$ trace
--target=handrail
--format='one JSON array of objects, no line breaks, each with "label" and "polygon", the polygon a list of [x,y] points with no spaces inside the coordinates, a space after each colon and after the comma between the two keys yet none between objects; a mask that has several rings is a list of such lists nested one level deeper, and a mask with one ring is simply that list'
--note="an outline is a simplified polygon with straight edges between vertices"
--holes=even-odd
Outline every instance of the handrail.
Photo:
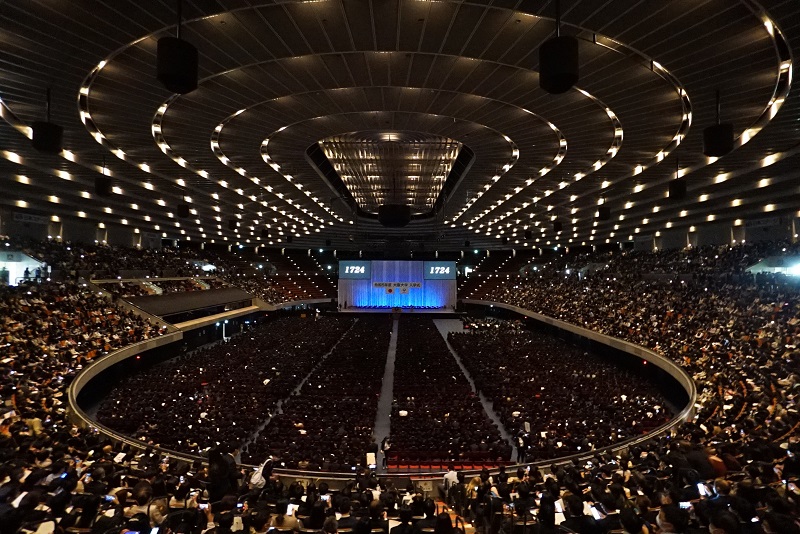
[{"label": "handrail", "polygon": [[[690,400],[681,412],[672,419],[646,434],[630,438],[602,448],[561,457],[533,462],[506,466],[510,469],[529,466],[535,468],[568,463],[576,459],[589,459],[601,453],[620,451],[662,435],[668,432],[693,416],[697,393],[695,382],[683,369],[667,358],[641,346],[602,334],[512,305],[490,301],[460,299],[465,303],[503,308],[574,333],[649,361],[670,374],[683,386]],[[77,397],[83,387],[102,371],[114,364],[144,350],[149,350],[182,339],[182,332],[168,334],[123,348],[97,359],[79,373],[68,388],[68,400],[71,418],[81,426],[95,429],[113,440],[141,449],[147,448],[190,462],[197,460],[206,461],[201,456],[148,445],[119,433],[89,418],[77,403]],[[273,473],[286,477],[322,479],[330,481],[352,480],[353,472],[304,471],[292,469],[276,468]],[[423,479],[440,477],[442,472],[395,471],[381,476],[389,478],[410,478]],[[316,303],[317,299],[309,301],[294,301],[283,305],[295,305],[307,303]],[[256,467],[249,464],[241,464],[245,467]]]},{"label": "handrail", "polygon": [[97,280],[82,279],[81,283],[85,284],[89,289],[93,290],[114,301],[115,305],[127,310],[132,311],[140,316],[148,319],[154,324],[166,327],[169,333],[178,331],[177,327],[161,318],[146,311],[129,301],[123,298],[115,298],[113,294],[100,286],[96,284]]},{"label": "handrail", "polygon": [[269,311],[274,311],[300,305],[321,304],[329,303],[336,298],[334,297],[329,297],[314,299],[310,299],[294,301],[287,301],[275,304],[269,303],[260,298],[255,297],[253,301],[257,300],[256,304],[262,309]]}]

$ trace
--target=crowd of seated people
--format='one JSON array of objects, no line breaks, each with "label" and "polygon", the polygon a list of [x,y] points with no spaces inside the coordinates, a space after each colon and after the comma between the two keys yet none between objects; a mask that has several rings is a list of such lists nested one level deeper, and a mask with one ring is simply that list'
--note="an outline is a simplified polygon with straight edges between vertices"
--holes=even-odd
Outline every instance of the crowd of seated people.
[{"label": "crowd of seated people", "polygon": [[[41,241],[28,239],[8,239],[0,239],[0,247],[13,248],[43,262],[42,272],[59,274],[62,279],[78,280],[79,275],[88,279],[97,278],[116,278],[124,271],[138,271],[149,273],[149,277],[187,277],[208,275],[201,267],[207,263],[217,267],[215,274],[220,280],[204,282],[214,289],[230,284],[241,288],[271,304],[275,304],[297,299],[288,288],[264,275],[264,271],[252,267],[236,252],[227,253],[165,247],[158,249],[136,248],[102,244],[65,243],[54,240]],[[175,281],[147,281],[156,283],[165,293],[206,289],[191,278]],[[123,283],[113,293],[123,298],[149,294],[146,288],[139,287],[135,284]],[[31,279],[40,280],[31,272]]]},{"label": "crowd of seated people", "polygon": [[110,282],[97,284],[104,290],[107,291],[117,298],[127,298],[143,296],[154,294],[154,291],[137,282],[125,281],[120,281],[116,282]]},{"label": "crowd of seated people", "polygon": [[361,317],[310,376],[299,392],[292,396],[279,413],[272,418],[255,443],[247,448],[256,459],[268,453],[278,457],[286,467],[316,470],[345,471],[362,464],[371,442],[391,332],[391,319],[386,315]]},{"label": "crowd of seated people", "polygon": [[[504,515],[515,522],[535,521],[543,533],[564,509],[564,524],[579,532],[606,532],[623,526],[628,532],[652,532],[655,521],[667,532],[688,532],[690,522],[718,533],[796,533],[798,460],[797,415],[798,359],[795,340],[800,316],[795,286],[766,278],[766,284],[707,271],[700,280],[683,283],[641,280],[641,272],[622,272],[612,276],[597,274],[580,281],[570,277],[533,284],[517,281],[491,289],[493,299],[517,304],[653,348],[680,362],[694,375],[702,391],[698,420],[683,425],[676,433],[640,444],[616,457],[599,455],[588,465],[554,466],[552,480],[545,480],[537,470],[507,477],[495,473],[463,487],[465,513],[490,526],[513,492],[532,506],[516,505]],[[0,533],[15,532],[20,524],[33,532],[42,521],[57,519],[61,528],[98,526],[99,531],[126,522],[125,530],[138,532],[171,520],[170,507],[191,509],[179,531],[198,532],[215,526],[223,531],[238,520],[259,532],[280,515],[282,499],[316,504],[322,491],[303,490],[307,500],[299,500],[299,491],[273,480],[260,492],[246,490],[233,456],[209,450],[209,465],[189,465],[148,453],[137,455],[93,432],[71,427],[64,417],[64,387],[87,361],[115,348],[158,335],[159,329],[73,284],[42,283],[2,290],[4,347],[0,361],[2,399],[12,401],[0,424]],[[370,377],[343,355],[317,380],[318,389],[364,391],[379,383],[384,361]],[[377,506],[370,506],[379,483],[365,476],[345,493],[361,504],[355,513],[380,523],[384,510],[406,498],[384,486]],[[388,323],[367,329],[350,346],[352,354],[367,345],[371,355],[387,352],[379,340],[388,340]],[[314,428],[324,450],[340,447],[343,440],[325,437],[339,432],[322,426]],[[331,409],[303,406],[323,419],[331,412],[335,423],[339,416],[335,399],[317,397]],[[324,504],[326,517],[339,507],[338,491]],[[236,496],[247,493],[247,508],[237,513]],[[195,505],[205,499],[214,502],[207,513]],[[292,446],[274,439],[279,452]],[[324,465],[324,453],[308,462]],[[590,508],[593,502],[600,519],[594,519]],[[363,400],[359,408],[369,412],[369,403]]]},{"label": "crowd of seated people", "polygon": [[[481,392],[488,398],[507,431],[515,436],[517,443],[517,462],[533,462],[593,450],[648,432],[671,419],[672,413],[654,385],[633,373],[550,335],[528,330],[522,331],[499,326],[479,331],[479,335],[449,333],[449,340]],[[526,432],[525,423],[531,426]]]},{"label": "crowd of seated people", "polygon": [[463,328],[466,332],[471,333],[497,332],[518,333],[524,331],[524,326],[521,321],[511,321],[493,318],[494,317],[476,317],[463,315],[461,318],[463,324]]},{"label": "crowd of seated people", "polygon": [[97,412],[97,420],[112,429],[147,443],[178,451],[199,454],[219,443],[238,448],[275,409],[278,402],[287,397],[327,351],[333,346],[352,323],[350,318],[321,317],[316,321],[294,317],[285,317],[256,326],[224,342],[205,347],[131,375],[117,385],[103,401]]},{"label": "crowd of seated people", "polygon": [[[676,361],[695,379],[700,394],[698,416],[709,431],[716,425],[741,429],[773,439],[779,439],[798,428],[797,391],[794,386],[799,382],[797,336],[800,331],[800,287],[783,279],[763,276],[760,280],[747,276],[731,280],[726,272],[707,273],[699,280],[643,280],[641,272],[619,270],[615,276],[598,271],[581,279],[575,276],[528,280],[498,280],[486,286],[483,298],[512,304],[647,347]],[[743,254],[734,246],[729,253],[738,258]],[[728,261],[716,259],[721,265],[731,265]]]},{"label": "crowd of seated people", "polygon": [[[457,534],[449,514],[437,514],[437,505],[412,487],[400,488],[360,467],[342,489],[331,490],[327,483],[289,484],[271,475],[272,463],[255,473],[240,468],[234,451],[219,447],[209,451],[208,462],[189,463],[106,440],[95,432],[49,423],[38,429],[22,421],[0,425],[0,444],[4,462],[0,468],[0,533],[69,531],[76,532],[144,532],[159,526],[159,532],[268,532],[346,532],[387,534],[392,519],[406,528],[395,532],[421,533],[432,527],[437,534]],[[800,447],[794,442],[785,449],[762,439],[751,440],[721,429],[705,447],[698,443],[705,433],[690,422],[671,435],[647,441],[615,456],[600,454],[590,456],[587,461],[555,464],[544,470],[485,471],[471,478],[455,473],[448,484],[447,503],[479,532],[604,534],[623,531],[629,533],[798,534],[800,499],[794,482],[800,472]]]},{"label": "crowd of seated people", "polygon": [[214,278],[205,278],[201,280],[193,278],[177,279],[162,279],[155,278],[136,281],[124,280],[113,282],[106,282],[98,283],[99,287],[109,292],[117,298],[127,298],[152,295],[157,294],[157,289],[161,290],[162,294],[197,291],[201,291],[209,289],[220,289],[229,286],[225,281]]},{"label": "crowd of seated people", "polygon": [[160,334],[161,330],[145,319],[116,307],[109,300],[94,294],[74,283],[43,282],[0,288],[0,326],[4,343],[0,348],[3,376],[8,384],[20,385],[18,389],[4,391],[4,398],[8,399],[29,388],[27,381],[46,378],[47,384],[53,386],[58,382],[66,381],[89,360],[118,348],[140,342]]},{"label": "crowd of seated people", "polygon": [[152,282],[155,285],[161,290],[163,295],[164,294],[197,291],[205,290],[209,288],[194,278],[185,278],[183,279],[162,279]]},{"label": "crowd of seated people", "polygon": [[389,534],[390,520],[407,527],[403,532],[421,532],[424,527],[437,525],[437,534],[455,534],[448,515],[437,515],[437,506],[412,487],[398,488],[361,467],[341,489],[331,490],[326,482],[285,484],[271,473],[271,464],[255,472],[241,469],[234,451],[221,447],[210,450],[207,462],[185,462],[148,450],[140,451],[105,440],[96,433],[68,427],[34,435],[20,422],[4,428],[3,443],[26,453],[1,467],[0,533],[33,532],[81,532],[102,533],[155,532],[197,534],[210,533],[321,532],[332,534],[348,532]]},{"label": "crowd of seated people", "polygon": [[234,274],[223,274],[222,278],[229,283],[236,286],[268,303],[273,304],[293,300],[288,292],[278,284],[268,277],[260,273],[252,275]]},{"label": "crowd of seated people", "polygon": [[402,317],[399,321],[396,355],[390,442],[391,446],[390,460],[424,463],[433,459],[501,462],[510,459],[510,445],[503,441],[497,426],[490,420],[431,318]]},{"label": "crowd of seated people", "polygon": [[667,249],[655,251],[629,251],[624,254],[605,254],[610,272],[624,272],[690,274],[699,278],[707,276],[717,277],[721,275],[728,277],[738,277],[745,274],[746,269],[768,256],[791,256],[800,254],[800,243],[762,241],[731,246],[727,245],[711,245],[678,249]]},{"label": "crowd of seated people", "polygon": [[572,532],[583,534],[632,533],[711,534],[799,534],[800,493],[793,482],[800,473],[800,464],[794,455],[800,450],[796,442],[781,447],[763,440],[744,439],[737,433],[719,429],[713,440],[702,444],[706,434],[695,424],[687,422],[674,433],[644,442],[616,455],[604,454],[588,455],[585,460],[552,465],[546,470],[517,469],[515,473],[486,472],[467,480],[460,479],[457,472],[445,477],[448,503],[460,514],[470,519],[479,531],[533,533]]},{"label": "crowd of seated people", "polygon": [[[106,277],[117,277],[122,270],[137,270],[149,272],[151,276],[157,276],[164,270],[175,271],[177,276],[188,276],[200,273],[200,267],[196,263],[198,259],[196,252],[192,250],[166,247],[159,249],[137,248],[103,244],[65,243],[54,240],[43,241],[28,239],[7,239],[0,242],[0,246],[19,250],[30,256],[46,263],[50,270],[68,274],[73,277],[79,272],[85,272],[92,278],[94,273]],[[216,255],[205,251],[204,256],[210,259],[216,259]]]},{"label": "crowd of seated people", "polygon": [[529,274],[540,277],[566,274],[567,269],[573,275],[590,265],[609,273],[638,273],[642,275],[688,275],[699,279],[708,276],[715,278],[723,277],[727,279],[750,281],[756,278],[746,272],[747,268],[768,257],[780,257],[791,258],[800,255],[800,243],[791,243],[787,241],[761,241],[734,245],[709,245],[679,249],[666,249],[651,251],[637,250],[596,252],[553,256],[544,261],[535,261],[536,270],[528,270]]}]

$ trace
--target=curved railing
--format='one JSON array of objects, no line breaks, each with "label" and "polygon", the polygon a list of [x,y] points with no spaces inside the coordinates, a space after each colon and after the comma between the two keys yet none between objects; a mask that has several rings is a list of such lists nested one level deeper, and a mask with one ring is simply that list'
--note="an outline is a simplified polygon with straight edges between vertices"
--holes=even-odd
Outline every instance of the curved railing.
[{"label": "curved railing", "polygon": [[[668,422],[646,434],[625,440],[602,448],[567,456],[519,465],[535,468],[570,462],[575,459],[589,459],[600,453],[621,451],[635,445],[665,434],[693,416],[697,395],[696,385],[691,377],[677,364],[665,357],[643,347],[515,306],[497,302],[463,299],[463,303],[503,308],[635,356],[655,365],[673,377],[684,389],[689,399],[683,410]],[[175,332],[122,348],[96,360],[77,375],[68,388],[69,411],[72,421],[80,426],[92,428],[117,442],[122,442],[141,449],[148,447],[144,443],[121,434],[92,420],[76,402],[80,391],[104,370],[132,356],[182,339],[182,332]],[[306,471],[275,468],[274,473],[287,478],[325,480],[334,490],[353,478],[353,472]],[[400,472],[394,471],[383,476],[390,478],[439,478],[442,472],[422,472],[416,471]],[[201,456],[155,447],[151,447],[155,450],[186,461],[205,460]],[[293,305],[305,303],[296,300]],[[515,470],[517,465],[508,467]]]}]

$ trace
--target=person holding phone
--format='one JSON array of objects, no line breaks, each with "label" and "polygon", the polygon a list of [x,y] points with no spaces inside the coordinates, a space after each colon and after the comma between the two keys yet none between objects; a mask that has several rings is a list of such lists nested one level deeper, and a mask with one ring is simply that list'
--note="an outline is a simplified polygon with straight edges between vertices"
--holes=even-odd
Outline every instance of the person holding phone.
[{"label": "person holding phone", "polygon": [[562,499],[565,505],[565,511],[567,518],[561,525],[574,531],[580,534],[602,534],[607,531],[592,517],[584,514],[584,508],[582,499],[575,495],[565,495]]},{"label": "person holding phone", "polygon": [[284,530],[290,529],[298,533],[302,527],[298,519],[288,512],[289,501],[285,499],[282,499],[277,502],[274,516],[270,520],[269,527]]}]

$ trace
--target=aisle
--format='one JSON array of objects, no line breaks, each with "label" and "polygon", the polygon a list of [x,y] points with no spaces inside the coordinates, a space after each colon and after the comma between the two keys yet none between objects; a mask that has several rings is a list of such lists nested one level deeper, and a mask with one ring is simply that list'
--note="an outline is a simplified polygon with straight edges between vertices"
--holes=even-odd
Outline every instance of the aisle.
[{"label": "aisle", "polygon": [[[373,437],[376,443],[380,445],[383,439],[389,435],[390,430],[391,414],[393,398],[394,378],[395,360],[398,335],[398,319],[393,319],[392,328],[385,369],[373,433]],[[383,454],[380,450],[377,457],[377,471],[384,474],[386,470],[383,466]]]},{"label": "aisle", "polygon": [[448,332],[463,332],[463,322],[459,319],[434,319],[433,321],[446,343],[448,348],[468,381],[473,391],[477,394],[484,409],[489,418],[497,425],[503,439],[512,446],[512,454],[516,454],[516,443],[506,429],[493,409],[490,401],[484,396],[482,392],[478,392],[470,374],[449,342],[448,337]]},{"label": "aisle", "polygon": [[[278,414],[282,413],[282,407],[292,396],[300,392],[307,381],[315,371],[332,353],[338,345],[350,332],[359,320],[356,317],[351,326],[334,344],[328,352],[323,355],[320,359],[302,379],[288,397],[279,400],[276,404],[274,413]],[[271,416],[266,418],[242,444],[240,448],[243,451],[247,451],[250,444],[255,442],[271,420]]]}]

